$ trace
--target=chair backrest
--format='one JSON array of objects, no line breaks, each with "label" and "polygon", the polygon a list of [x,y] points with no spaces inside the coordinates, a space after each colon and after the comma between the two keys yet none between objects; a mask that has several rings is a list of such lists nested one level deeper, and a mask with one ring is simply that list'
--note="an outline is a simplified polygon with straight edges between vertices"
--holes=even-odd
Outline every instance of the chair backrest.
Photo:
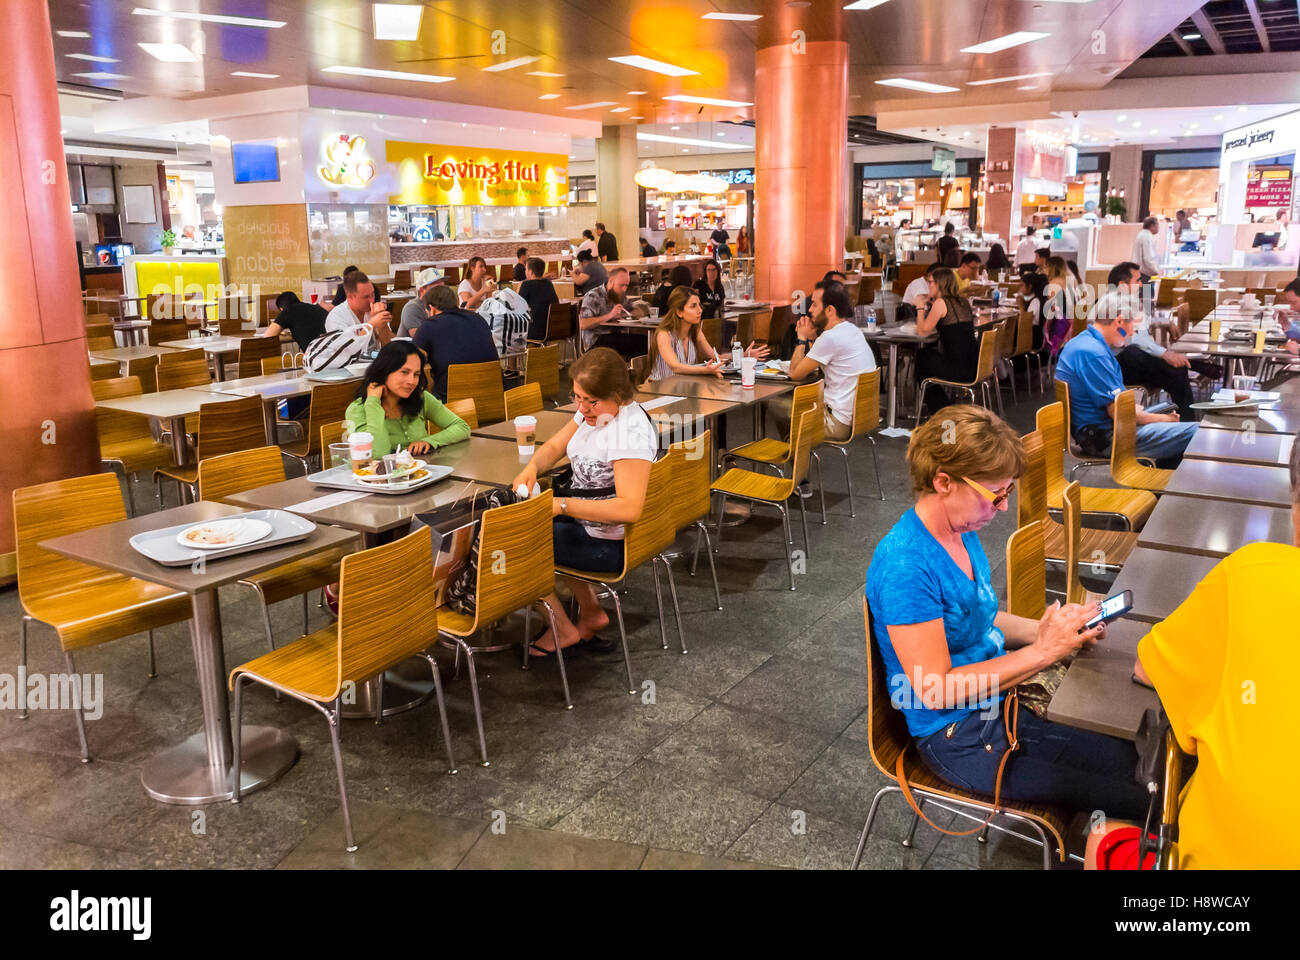
[{"label": "chair backrest", "polygon": [[472,398],[445,403],[446,409],[460,417],[472,429],[477,429],[479,425],[476,404]]},{"label": "chair backrest", "polygon": [[1174,305],[1174,288],[1176,281],[1174,277],[1161,277],[1158,282],[1156,293],[1155,304],[1156,308],[1172,308]]},{"label": "chair backrest", "polygon": [[1131,389],[1122,392],[1116,396],[1114,403],[1113,430],[1110,463],[1112,477],[1117,479],[1123,469],[1137,465],[1136,454],[1136,420],[1135,391]]},{"label": "chair backrest", "polygon": [[155,356],[130,359],[127,364],[127,375],[136,377],[140,381],[142,393],[157,392],[156,370],[159,359]]},{"label": "chair backrest", "polygon": [[1077,480],[1067,485],[1063,493],[1063,522],[1065,529],[1066,603],[1083,603],[1087,596],[1079,577],[1079,564],[1081,559],[1082,522],[1081,485]]},{"label": "chair backrest", "polygon": [[859,374],[857,378],[851,437],[856,437],[874,432],[880,426],[880,402],[879,383],[880,371],[877,369]]},{"label": "chair backrest", "polygon": [[672,480],[673,488],[672,502],[675,528],[679,530],[709,516],[712,502],[710,466],[711,432],[707,430],[694,437],[670,445],[669,452],[677,451],[679,455]]},{"label": "chair backrest", "polygon": [[[334,422],[321,425],[318,432],[320,440],[320,448],[323,457],[331,444],[342,442],[345,421],[340,420]],[[327,469],[329,464],[323,463]]]},{"label": "chair backrest", "polygon": [[1017,484],[1017,525],[1023,526],[1036,521],[1048,521],[1048,511],[1043,438],[1036,430],[1022,436],[1025,461],[1025,466]]},{"label": "chair backrest", "polygon": [[536,383],[525,383],[504,393],[505,416],[506,420],[512,420],[516,417],[535,413],[544,409],[541,387]]},{"label": "chair backrest", "polygon": [[789,492],[783,495],[787,497],[793,494],[795,488],[807,478],[811,450],[824,436],[824,421],[822,412],[819,405],[816,409],[809,409],[798,415],[792,415],[792,428],[790,440],[791,456],[791,475],[788,482]]},{"label": "chair backrest", "polygon": [[988,379],[993,376],[997,352],[998,330],[986,330],[980,336],[980,345],[975,376],[973,382],[978,383]]},{"label": "chair backrest", "polygon": [[526,355],[525,383],[537,383],[543,398],[556,398],[560,391],[560,376],[559,369],[560,347],[559,343],[545,346],[528,348]]},{"label": "chair backrest", "polygon": [[277,446],[265,446],[212,457],[199,461],[197,473],[198,499],[223,502],[228,496],[258,487],[286,480],[283,459]]},{"label": "chair backrest", "polygon": [[479,363],[452,364],[448,367],[447,396],[449,401],[471,398],[475,401],[478,418],[482,424],[497,423],[505,418],[504,392],[500,361],[493,360]]},{"label": "chair backrest", "polygon": [[706,341],[710,344],[716,345],[721,343],[722,335],[722,317],[714,315],[714,317],[703,319],[701,325],[701,331]]},{"label": "chair backrest", "polygon": [[[344,679],[370,677],[403,658],[402,653],[412,653],[434,645],[437,635],[430,528],[422,527],[397,541],[343,557],[339,585],[338,670],[332,685],[326,680],[311,694],[325,700],[334,699],[342,691]],[[411,617],[411,610],[420,610],[420,616]]]},{"label": "chair backrest", "polygon": [[1019,527],[1008,539],[1006,546],[1007,610],[1011,614],[1036,620],[1041,619],[1046,607],[1046,562],[1043,523],[1038,521]]},{"label": "chair backrest", "polygon": [[924,276],[927,264],[919,263],[904,262],[898,264],[893,292],[901,296],[912,281]]},{"label": "chair backrest", "polygon": [[552,527],[552,494],[547,490],[542,496],[485,511],[480,522],[479,563],[476,590],[476,623],[491,623],[548,595],[553,591],[555,572]]},{"label": "chair backrest", "polygon": [[1033,313],[1021,310],[1016,319],[1016,329],[1014,354],[1018,356],[1032,352],[1033,348]]},{"label": "chair backrest", "polygon": [[[770,308],[753,312],[750,321],[750,339],[757,344],[762,344],[768,342],[772,321],[772,312]],[[743,324],[743,316],[739,322]]]},{"label": "chair backrest", "polygon": [[313,445],[319,437],[321,426],[343,420],[347,409],[355,397],[357,388],[355,382],[349,381],[316,383],[312,386],[306,436],[309,442],[308,455],[315,454],[326,448],[318,448]]},{"label": "chair backrest", "polygon": [[92,395],[94,400],[99,400],[140,395],[143,391],[138,377],[129,376],[110,379],[92,381]]},{"label": "chair backrest", "polygon": [[755,322],[755,339],[758,344],[766,343],[778,346],[782,342],[786,330],[793,322],[793,312],[790,304],[780,304],[773,307],[765,337],[760,337],[757,318]]},{"label": "chair backrest", "polygon": [[886,667],[874,636],[873,621],[868,602],[864,595],[863,606],[867,653],[867,711],[869,752],[878,769],[891,780],[896,777],[896,762],[898,757],[912,742],[903,713],[893,706]]},{"label": "chair backrest", "polygon": [[266,438],[264,422],[262,397],[255,395],[234,400],[202,404],[199,409],[197,454],[199,462],[210,457],[263,446]]},{"label": "chair backrest", "polygon": [[[817,412],[821,417],[821,405],[823,401],[823,393],[824,381],[819,380],[814,381],[796,386],[792,394],[791,407],[791,433],[787,440],[788,444],[793,442],[794,430],[794,423],[803,412],[811,410]],[[791,448],[782,460],[776,462],[783,463],[788,463],[794,454]]]},{"label": "chair backrest", "polygon": [[158,359],[159,365],[169,365],[197,359],[206,359],[206,353],[201,347],[197,346],[183,349],[169,349],[166,353],[159,354]]},{"label": "chair backrest", "polygon": [[92,351],[99,350],[111,350],[116,349],[118,345],[113,335],[110,333],[106,335],[87,335],[86,340],[87,349]]},{"label": "chair backrest", "polygon": [[95,406],[96,427],[101,449],[101,456],[104,461],[115,459],[113,445],[129,441],[134,441],[153,437],[148,419],[133,413]]},{"label": "chair backrest", "polygon": [[105,337],[113,338],[114,334],[114,326],[112,322],[107,320],[103,322],[87,323],[85,329],[85,335],[88,340]]},{"label": "chair backrest", "polygon": [[43,541],[127,519],[119,480],[113,473],[99,473],[15,489],[12,493],[19,597],[23,603],[51,594],[89,586],[119,576],[106,570],[65,558],[38,545]]},{"label": "chair backrest", "polygon": [[[265,375],[281,372],[287,370],[300,368],[295,366],[297,354],[285,353],[278,353],[274,355],[259,358],[260,369],[258,373]],[[241,364],[240,377],[245,376]]]},{"label": "chair backrest", "polygon": [[159,363],[156,370],[156,383],[159,391],[206,385],[212,382],[207,361],[200,350],[200,356],[194,359]]},{"label": "chair backrest", "polygon": [[169,341],[187,339],[189,334],[189,329],[184,319],[157,318],[151,320],[148,334],[150,343],[154,345]]},{"label": "chair backrest", "polygon": [[1019,317],[1009,317],[995,327],[995,363],[999,360],[1010,357],[1015,351],[1015,342]]},{"label": "chair backrest", "polygon": [[663,550],[675,539],[676,532],[673,478],[679,463],[684,457],[684,452],[671,447],[667,454],[651,464],[642,512],[636,520],[625,525],[625,554],[624,575]]},{"label": "chair backrest", "polygon": [[545,338],[548,343],[554,340],[563,340],[574,336],[573,309],[571,304],[557,302],[550,305],[548,312],[546,332]]},{"label": "chair backrest", "polygon": [[651,371],[649,363],[650,358],[648,354],[632,358],[629,362],[629,368],[633,384],[638,386],[647,380]]},{"label": "chair backrest", "polygon": [[90,379],[93,381],[100,381],[119,377],[120,365],[116,363],[99,363],[90,365],[89,372]]},{"label": "chair backrest", "polygon": [[[242,337],[246,331],[244,327],[245,317],[237,314],[231,315],[219,315],[217,322],[218,333],[223,336]],[[227,302],[237,302],[232,300]]]},{"label": "chair backrest", "polygon": [[1189,307],[1189,321],[1193,324],[1203,319],[1214,310],[1217,304],[1217,291],[1213,289],[1193,289],[1189,288],[1184,296]]},{"label": "chair backrest", "polygon": [[280,342],[278,337],[253,336],[241,338],[238,354],[238,376],[242,378],[257,376],[263,373],[263,359],[272,359],[278,363],[280,356]]},{"label": "chair backrest", "polygon": [[1070,398],[1070,389],[1068,383],[1058,379],[1054,379],[1054,391],[1057,402],[1062,404],[1065,425],[1068,433],[1070,426],[1071,405]]},{"label": "chair backrest", "polygon": [[1044,481],[1050,489],[1054,481],[1064,479],[1064,454],[1067,447],[1067,435],[1065,423],[1065,406],[1058,401],[1039,408],[1036,414],[1036,432],[1040,435],[1042,442],[1044,473]]}]

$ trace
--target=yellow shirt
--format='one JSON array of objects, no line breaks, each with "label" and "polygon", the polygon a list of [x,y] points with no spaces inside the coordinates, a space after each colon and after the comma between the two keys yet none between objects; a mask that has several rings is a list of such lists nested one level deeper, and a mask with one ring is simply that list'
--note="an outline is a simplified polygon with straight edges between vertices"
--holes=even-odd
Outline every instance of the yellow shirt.
[{"label": "yellow shirt", "polygon": [[957,283],[958,291],[964,293],[971,284],[972,281],[964,278],[960,273],[954,270],[954,277]]},{"label": "yellow shirt", "polygon": [[1180,747],[1199,761],[1181,796],[1179,819],[1180,867],[1188,869],[1294,869],[1300,866],[1300,836],[1277,818],[1300,796],[1300,772],[1295,747],[1297,628],[1294,585],[1300,582],[1300,547],[1258,542],[1243,547],[1221,561],[1167,620],[1157,625],[1141,640],[1137,652],[1161,699]]}]

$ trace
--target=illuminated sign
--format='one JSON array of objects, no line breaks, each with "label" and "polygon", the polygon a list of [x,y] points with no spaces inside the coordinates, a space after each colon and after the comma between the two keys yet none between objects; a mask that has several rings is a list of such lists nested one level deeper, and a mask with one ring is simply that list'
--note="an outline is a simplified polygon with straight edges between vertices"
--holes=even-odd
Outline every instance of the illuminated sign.
[{"label": "illuminated sign", "polygon": [[342,133],[323,142],[322,147],[323,165],[317,169],[321,180],[328,184],[346,187],[364,187],[375,177],[375,164],[365,156],[365,138]]},{"label": "illuminated sign", "polygon": [[569,187],[566,155],[392,141],[386,143],[386,159],[396,167],[398,193],[390,196],[391,204],[529,206],[567,206]]}]

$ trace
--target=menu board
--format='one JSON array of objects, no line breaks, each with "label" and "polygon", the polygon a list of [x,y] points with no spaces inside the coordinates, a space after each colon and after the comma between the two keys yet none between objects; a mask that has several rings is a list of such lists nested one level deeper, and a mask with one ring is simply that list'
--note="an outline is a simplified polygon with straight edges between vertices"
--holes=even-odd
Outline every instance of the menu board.
[{"label": "menu board", "polygon": [[226,206],[223,212],[224,239],[229,281],[241,286],[246,295],[261,298],[286,290],[302,291],[304,282],[311,279],[306,229],[306,207],[302,204]]},{"label": "menu board", "polygon": [[1245,208],[1274,208],[1290,210],[1292,199],[1293,170],[1289,167],[1262,167],[1249,170],[1247,178]]},{"label": "menu board", "polygon": [[355,265],[365,273],[380,276],[387,275],[389,267],[388,209],[386,204],[341,204],[309,203],[307,207],[307,230],[309,241],[311,278],[316,279],[342,275],[346,266]]}]

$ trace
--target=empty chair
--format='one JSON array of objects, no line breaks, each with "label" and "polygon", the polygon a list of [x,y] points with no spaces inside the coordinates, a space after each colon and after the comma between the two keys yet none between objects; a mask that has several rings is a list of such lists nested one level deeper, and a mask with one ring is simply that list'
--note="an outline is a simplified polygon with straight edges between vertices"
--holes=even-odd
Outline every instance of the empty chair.
[{"label": "empty chair", "polygon": [[295,442],[281,445],[283,453],[299,461],[306,473],[311,472],[311,463],[313,459],[320,464],[323,449],[319,444],[321,426],[343,420],[347,409],[356,396],[357,385],[352,381],[318,383],[312,386],[307,424],[303,439]]},{"label": "empty chair", "polygon": [[479,427],[476,405],[474,399],[466,399],[450,402],[444,406],[459,417],[473,430]]},{"label": "empty chair", "polygon": [[695,575],[702,540],[710,567],[717,610],[722,610],[719,586],[711,539],[706,522],[711,512],[712,494],[710,480],[711,433],[707,430],[695,437],[673,444],[669,449],[680,454],[672,480],[673,523],[678,532],[694,526],[696,534],[690,570],[691,576]]},{"label": "empty chair", "polygon": [[[261,397],[255,395],[232,400],[201,404],[198,415],[196,460],[200,462],[206,458],[262,446],[266,441]],[[197,495],[197,463],[158,468],[155,472],[155,478],[168,477],[180,485],[185,484]]]},{"label": "empty chair", "polygon": [[238,352],[238,367],[237,376],[241,378],[258,376],[263,373],[263,360],[272,359],[279,363],[281,345],[277,337],[254,336],[256,337],[245,337],[241,340]]},{"label": "empty chair", "polygon": [[141,395],[142,387],[138,377],[128,376],[96,380],[91,383],[93,400],[98,400]]},{"label": "empty chair", "polygon": [[[1062,494],[1068,483],[1064,469],[1064,457],[1067,433],[1065,427],[1066,417],[1064,403],[1056,402],[1039,408],[1036,415],[1036,426],[1043,442],[1046,499],[1049,510],[1062,511]],[[1129,530],[1139,530],[1156,505],[1156,496],[1147,490],[1121,488],[1080,487],[1083,514],[1112,517]],[[1057,381],[1058,386],[1065,386],[1062,382]]]},{"label": "empty chair", "polygon": [[517,417],[536,413],[544,409],[540,385],[536,383],[527,383],[505,392],[504,396],[505,414],[505,420],[512,420]]},{"label": "empty chair", "polygon": [[198,386],[205,386],[212,382],[207,360],[202,355],[202,351],[198,351],[200,356],[194,359],[159,362],[156,371],[157,390],[162,391]]},{"label": "empty chair", "polygon": [[1173,475],[1173,470],[1144,465],[1136,457],[1136,411],[1134,390],[1125,390],[1117,396],[1114,403],[1113,434],[1110,461],[1110,472],[1114,481],[1125,486],[1158,492],[1163,490]]},{"label": "empty chair", "polygon": [[132,359],[127,362],[126,375],[135,377],[140,381],[142,393],[152,393],[157,391],[156,370],[159,361],[157,356],[144,357]]},{"label": "empty chair", "polygon": [[850,468],[848,448],[858,437],[864,437],[870,444],[880,499],[885,500],[876,453],[876,444],[872,434],[880,427],[879,381],[879,369],[858,374],[852,425],[850,436],[844,440],[824,438],[823,444],[839,450],[843,457],[851,517],[856,517],[853,495],[852,472]]},{"label": "empty chair", "polygon": [[447,377],[447,398],[449,402],[464,399],[474,399],[480,424],[490,424],[502,421],[506,415],[500,362],[494,360],[478,363],[449,365]]},{"label": "empty chair", "polygon": [[165,342],[188,339],[189,329],[184,319],[160,318],[151,319],[148,334],[150,344],[157,345]]},{"label": "empty chair", "polygon": [[560,344],[556,343],[538,347],[528,347],[526,356],[525,383],[534,383],[539,386],[543,399],[555,400],[560,394],[560,377],[559,372]]},{"label": "empty chair", "polygon": [[1080,485],[1077,481],[1068,485],[1063,493],[1066,558],[1066,603],[1092,603],[1106,599],[1104,594],[1087,591],[1082,584],[1079,573],[1080,565],[1086,563],[1092,564],[1084,538],[1088,531],[1081,526],[1081,508]]}]

